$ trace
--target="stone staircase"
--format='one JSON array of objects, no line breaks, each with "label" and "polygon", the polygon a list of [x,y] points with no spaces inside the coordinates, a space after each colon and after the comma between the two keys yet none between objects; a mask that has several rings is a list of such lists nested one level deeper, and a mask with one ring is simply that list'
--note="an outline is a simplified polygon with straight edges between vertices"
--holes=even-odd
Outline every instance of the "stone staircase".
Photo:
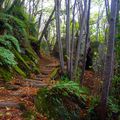
[{"label": "stone staircase", "polygon": [[[21,105],[22,103],[25,107],[29,106],[30,103],[32,108],[33,107],[34,109],[34,97],[39,89],[40,88],[46,87],[50,85],[50,77],[49,77],[53,69],[58,66],[58,63],[55,61],[53,61],[45,65],[42,62],[40,66],[41,73],[37,75],[36,74],[34,78],[27,78],[23,80],[19,79],[18,79],[13,83],[15,84],[10,84],[10,83],[4,86],[4,85],[0,87],[0,120],[6,120],[6,115],[7,111],[13,118],[12,117],[10,120],[14,120],[14,117],[15,119],[17,115],[19,117],[16,119],[15,120],[24,120],[23,119],[21,116],[21,115],[24,110],[23,111],[19,110],[21,109]],[[14,114],[13,110],[14,112],[19,111],[19,112]],[[12,112],[9,111],[12,110]]]}]

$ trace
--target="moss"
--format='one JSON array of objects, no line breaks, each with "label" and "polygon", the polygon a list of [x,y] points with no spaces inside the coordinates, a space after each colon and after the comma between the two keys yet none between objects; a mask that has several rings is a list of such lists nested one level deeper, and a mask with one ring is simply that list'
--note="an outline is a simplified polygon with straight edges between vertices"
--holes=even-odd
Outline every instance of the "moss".
[{"label": "moss", "polygon": [[14,52],[16,57],[19,61],[23,61],[21,62],[26,66],[29,71],[30,69],[30,68],[26,62],[22,57],[20,54],[21,53],[18,53],[14,48]]},{"label": "moss", "polygon": [[10,70],[0,66],[0,77],[2,77],[2,79],[6,82],[10,81],[12,78],[12,72],[11,74]]},{"label": "moss", "polygon": [[36,116],[37,117],[35,112],[34,112],[30,110],[23,113],[23,115],[24,119],[27,120],[36,120]]},{"label": "moss", "polygon": [[[0,59],[0,65],[4,66],[5,68],[5,65],[9,66],[10,68],[18,73],[23,76],[26,77],[26,75],[28,75],[32,72],[39,72],[39,58],[33,49],[31,45],[31,41],[33,40],[37,41],[37,33],[34,18],[30,21],[29,22],[29,17],[28,13],[24,10],[25,9],[18,4],[21,2],[17,1],[17,3],[12,4],[10,8],[9,8],[5,11],[1,11],[0,14],[0,24],[1,22],[0,32],[1,36],[0,37],[0,45],[2,46],[1,48],[3,49],[3,46],[6,50],[6,53],[5,50],[2,53],[2,58],[1,56]],[[7,53],[8,53],[8,50],[12,57],[11,59],[10,54],[6,54]],[[3,55],[4,52],[5,54],[4,56],[7,55],[4,58]],[[10,71],[8,72],[12,74],[12,72]],[[9,58],[8,56],[9,55]]]},{"label": "moss", "polygon": [[26,73],[25,75],[24,71],[21,70],[18,66],[14,66],[15,71],[21,75],[21,76],[26,77]]}]

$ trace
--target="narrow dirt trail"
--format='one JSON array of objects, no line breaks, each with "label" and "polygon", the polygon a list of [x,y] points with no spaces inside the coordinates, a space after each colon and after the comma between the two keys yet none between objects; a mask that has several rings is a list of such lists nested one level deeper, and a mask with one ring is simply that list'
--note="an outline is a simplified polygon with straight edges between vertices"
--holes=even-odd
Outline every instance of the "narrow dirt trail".
[{"label": "narrow dirt trail", "polygon": [[[37,75],[31,75],[31,78],[23,79],[20,77],[16,78],[16,79],[9,83],[5,84],[1,82],[0,85],[0,120],[24,120],[23,113],[30,110],[31,111],[35,111],[34,100],[35,95],[36,95],[38,90],[43,87],[50,86],[52,83],[50,77],[51,72],[55,67],[59,65],[58,61],[54,58],[48,58],[50,59],[44,58],[42,58],[40,62],[40,69],[41,73]],[[37,116],[37,120],[46,120],[46,118],[42,117],[39,113]]]}]

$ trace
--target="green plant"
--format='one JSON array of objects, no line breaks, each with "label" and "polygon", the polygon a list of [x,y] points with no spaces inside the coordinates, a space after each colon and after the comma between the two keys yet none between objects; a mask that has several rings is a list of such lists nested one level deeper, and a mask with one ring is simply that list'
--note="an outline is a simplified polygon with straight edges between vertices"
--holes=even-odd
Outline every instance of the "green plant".
[{"label": "green plant", "polygon": [[8,69],[6,65],[6,68],[5,68],[1,66],[0,67],[0,77],[3,78],[4,81],[6,82],[10,81],[12,77],[12,72],[11,74],[9,67]]},{"label": "green plant", "polygon": [[6,34],[0,37],[0,43],[6,47],[12,49],[12,47],[15,47],[19,53],[21,51],[20,48],[18,41],[14,36],[8,35]]},{"label": "green plant", "polygon": [[118,98],[117,100],[114,96],[110,96],[108,100],[108,116],[109,120],[113,120],[110,118],[116,119],[114,120],[118,120],[120,116],[120,102]]},{"label": "green plant", "polygon": [[32,111],[28,110],[30,111],[25,111],[23,114],[24,119],[27,120],[36,120],[36,113]]},{"label": "green plant", "polygon": [[49,120],[59,120],[57,119],[71,120],[73,119],[78,120],[84,118],[85,118],[85,116],[81,114],[80,115],[80,111],[85,110],[87,113],[87,106],[89,106],[89,104],[87,104],[88,99],[89,99],[87,95],[88,95],[88,90],[87,92],[86,88],[80,88],[78,84],[71,81],[67,82],[64,81],[59,83],[52,88],[50,89],[46,88],[40,89],[36,97],[35,102],[37,110],[41,113],[46,114]]},{"label": "green plant", "polygon": [[4,48],[5,47],[0,47],[0,65],[4,65],[13,66],[17,65],[17,62],[15,61],[15,57],[13,53],[9,50]]}]

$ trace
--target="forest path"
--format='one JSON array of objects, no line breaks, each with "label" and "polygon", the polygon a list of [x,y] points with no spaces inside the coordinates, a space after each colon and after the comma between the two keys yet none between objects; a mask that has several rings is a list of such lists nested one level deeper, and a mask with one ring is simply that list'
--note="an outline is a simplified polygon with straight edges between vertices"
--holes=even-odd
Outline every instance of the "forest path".
[{"label": "forest path", "polygon": [[[25,116],[28,111],[35,111],[34,100],[36,94],[39,89],[39,88],[49,86],[53,84],[53,83],[50,78],[50,75],[53,69],[57,67],[59,64],[59,63],[56,59],[51,57],[45,58],[43,57],[40,61],[40,69],[41,73],[37,75],[32,74],[31,77],[32,78],[23,79],[20,77],[15,78],[12,82],[5,84],[2,81],[0,84],[0,120],[24,120],[23,114]],[[47,119],[38,114],[37,116],[37,120],[45,120]]]}]

